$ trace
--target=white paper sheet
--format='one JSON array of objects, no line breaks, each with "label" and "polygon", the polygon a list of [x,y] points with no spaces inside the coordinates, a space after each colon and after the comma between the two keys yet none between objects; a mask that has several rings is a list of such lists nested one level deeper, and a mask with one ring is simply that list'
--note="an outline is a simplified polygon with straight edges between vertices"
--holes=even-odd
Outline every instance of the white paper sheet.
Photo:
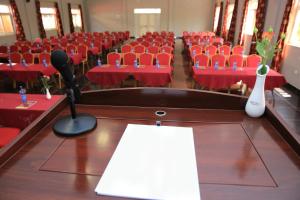
[{"label": "white paper sheet", "polygon": [[181,200],[200,200],[200,192],[198,180],[197,169],[192,128],[181,127],[161,126],[140,125],[128,124],[128,125],[108,165],[95,190],[97,194],[102,195],[148,199]]}]

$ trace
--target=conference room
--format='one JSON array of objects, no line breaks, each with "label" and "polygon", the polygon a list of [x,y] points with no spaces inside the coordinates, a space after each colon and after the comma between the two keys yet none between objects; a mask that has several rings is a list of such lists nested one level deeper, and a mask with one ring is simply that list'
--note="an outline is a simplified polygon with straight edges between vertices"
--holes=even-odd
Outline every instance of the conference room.
[{"label": "conference room", "polygon": [[67,0],[0,0],[0,199],[10,200],[25,199],[128,199],[242,200],[259,199],[300,200],[300,114],[299,109],[300,67],[299,63],[300,47],[300,0]]}]

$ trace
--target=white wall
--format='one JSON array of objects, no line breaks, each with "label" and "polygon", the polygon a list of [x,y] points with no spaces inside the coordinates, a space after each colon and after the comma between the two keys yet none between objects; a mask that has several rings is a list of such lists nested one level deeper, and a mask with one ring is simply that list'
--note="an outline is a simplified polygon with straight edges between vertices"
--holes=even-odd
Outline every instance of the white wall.
[{"label": "white wall", "polygon": [[[21,19],[26,37],[27,40],[32,40],[38,37],[39,37],[38,25],[37,22],[35,2],[34,0],[30,0],[30,2],[26,2],[25,0],[16,0],[16,2],[21,18]],[[51,2],[58,2],[59,7],[63,25],[64,31],[65,34],[70,32],[68,9],[68,8],[67,4],[70,2],[72,6],[73,5],[77,5],[81,4],[83,8],[83,13],[84,23],[86,27],[86,30],[88,30],[86,14],[85,10],[86,10],[85,0],[40,0],[41,4],[41,6],[50,4],[54,4]],[[12,36],[1,36],[0,39],[0,44],[10,44],[14,43],[16,39],[15,35],[10,35]],[[52,35],[57,35],[57,31],[46,31],[47,37],[49,37]],[[0,4],[5,4],[9,5],[9,1],[7,0],[0,0]]]},{"label": "white wall", "polygon": [[212,20],[210,20],[214,1],[210,0],[184,0],[186,1],[178,0],[134,0],[87,0],[87,8],[89,11],[88,15],[89,17],[91,31],[106,31],[104,30],[116,31],[129,30],[132,34],[134,31],[134,19],[133,8],[162,8],[161,19],[161,30],[174,31],[176,36],[181,36],[183,31],[201,31],[212,30]]}]

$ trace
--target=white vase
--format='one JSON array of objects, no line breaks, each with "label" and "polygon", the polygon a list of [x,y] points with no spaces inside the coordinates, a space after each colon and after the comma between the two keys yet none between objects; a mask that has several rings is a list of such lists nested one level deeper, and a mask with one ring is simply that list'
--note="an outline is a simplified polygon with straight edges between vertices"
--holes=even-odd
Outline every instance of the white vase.
[{"label": "white vase", "polygon": [[258,72],[262,66],[261,64],[256,71],[256,81],[253,89],[250,95],[246,104],[245,110],[247,114],[251,117],[259,117],[263,115],[265,111],[265,95],[264,91],[265,81],[267,75],[269,71],[269,66],[265,66],[267,67],[267,73],[263,75],[260,75]]},{"label": "white vase", "polygon": [[46,88],[46,99],[50,100],[52,97],[48,88]]}]

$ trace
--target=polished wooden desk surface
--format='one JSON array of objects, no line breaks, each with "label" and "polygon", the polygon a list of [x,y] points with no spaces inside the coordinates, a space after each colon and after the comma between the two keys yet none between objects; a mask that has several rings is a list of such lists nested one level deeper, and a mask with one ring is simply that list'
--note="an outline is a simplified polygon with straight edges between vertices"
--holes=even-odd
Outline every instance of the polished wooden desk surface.
[{"label": "polished wooden desk surface", "polygon": [[[90,133],[74,138],[62,138],[53,134],[52,127],[55,120],[52,120],[43,128],[1,167],[0,172],[0,199],[10,200],[17,199],[113,199],[126,199],[121,198],[102,196],[97,196],[94,190],[118,143],[128,123],[145,124],[154,124],[157,119],[161,120],[163,125],[182,126],[193,127],[198,171],[202,199],[207,200],[211,199],[216,200],[266,199],[299,200],[300,196],[300,159],[290,146],[284,141],[275,128],[266,117],[255,119],[247,117],[243,110],[215,109],[170,108],[152,107],[153,108],[100,105],[78,105],[78,112],[85,112],[95,115],[98,121],[98,127]],[[167,112],[166,116],[159,118],[154,115],[154,111],[162,109]],[[56,114],[56,118],[69,113],[69,109],[66,107]]]}]

